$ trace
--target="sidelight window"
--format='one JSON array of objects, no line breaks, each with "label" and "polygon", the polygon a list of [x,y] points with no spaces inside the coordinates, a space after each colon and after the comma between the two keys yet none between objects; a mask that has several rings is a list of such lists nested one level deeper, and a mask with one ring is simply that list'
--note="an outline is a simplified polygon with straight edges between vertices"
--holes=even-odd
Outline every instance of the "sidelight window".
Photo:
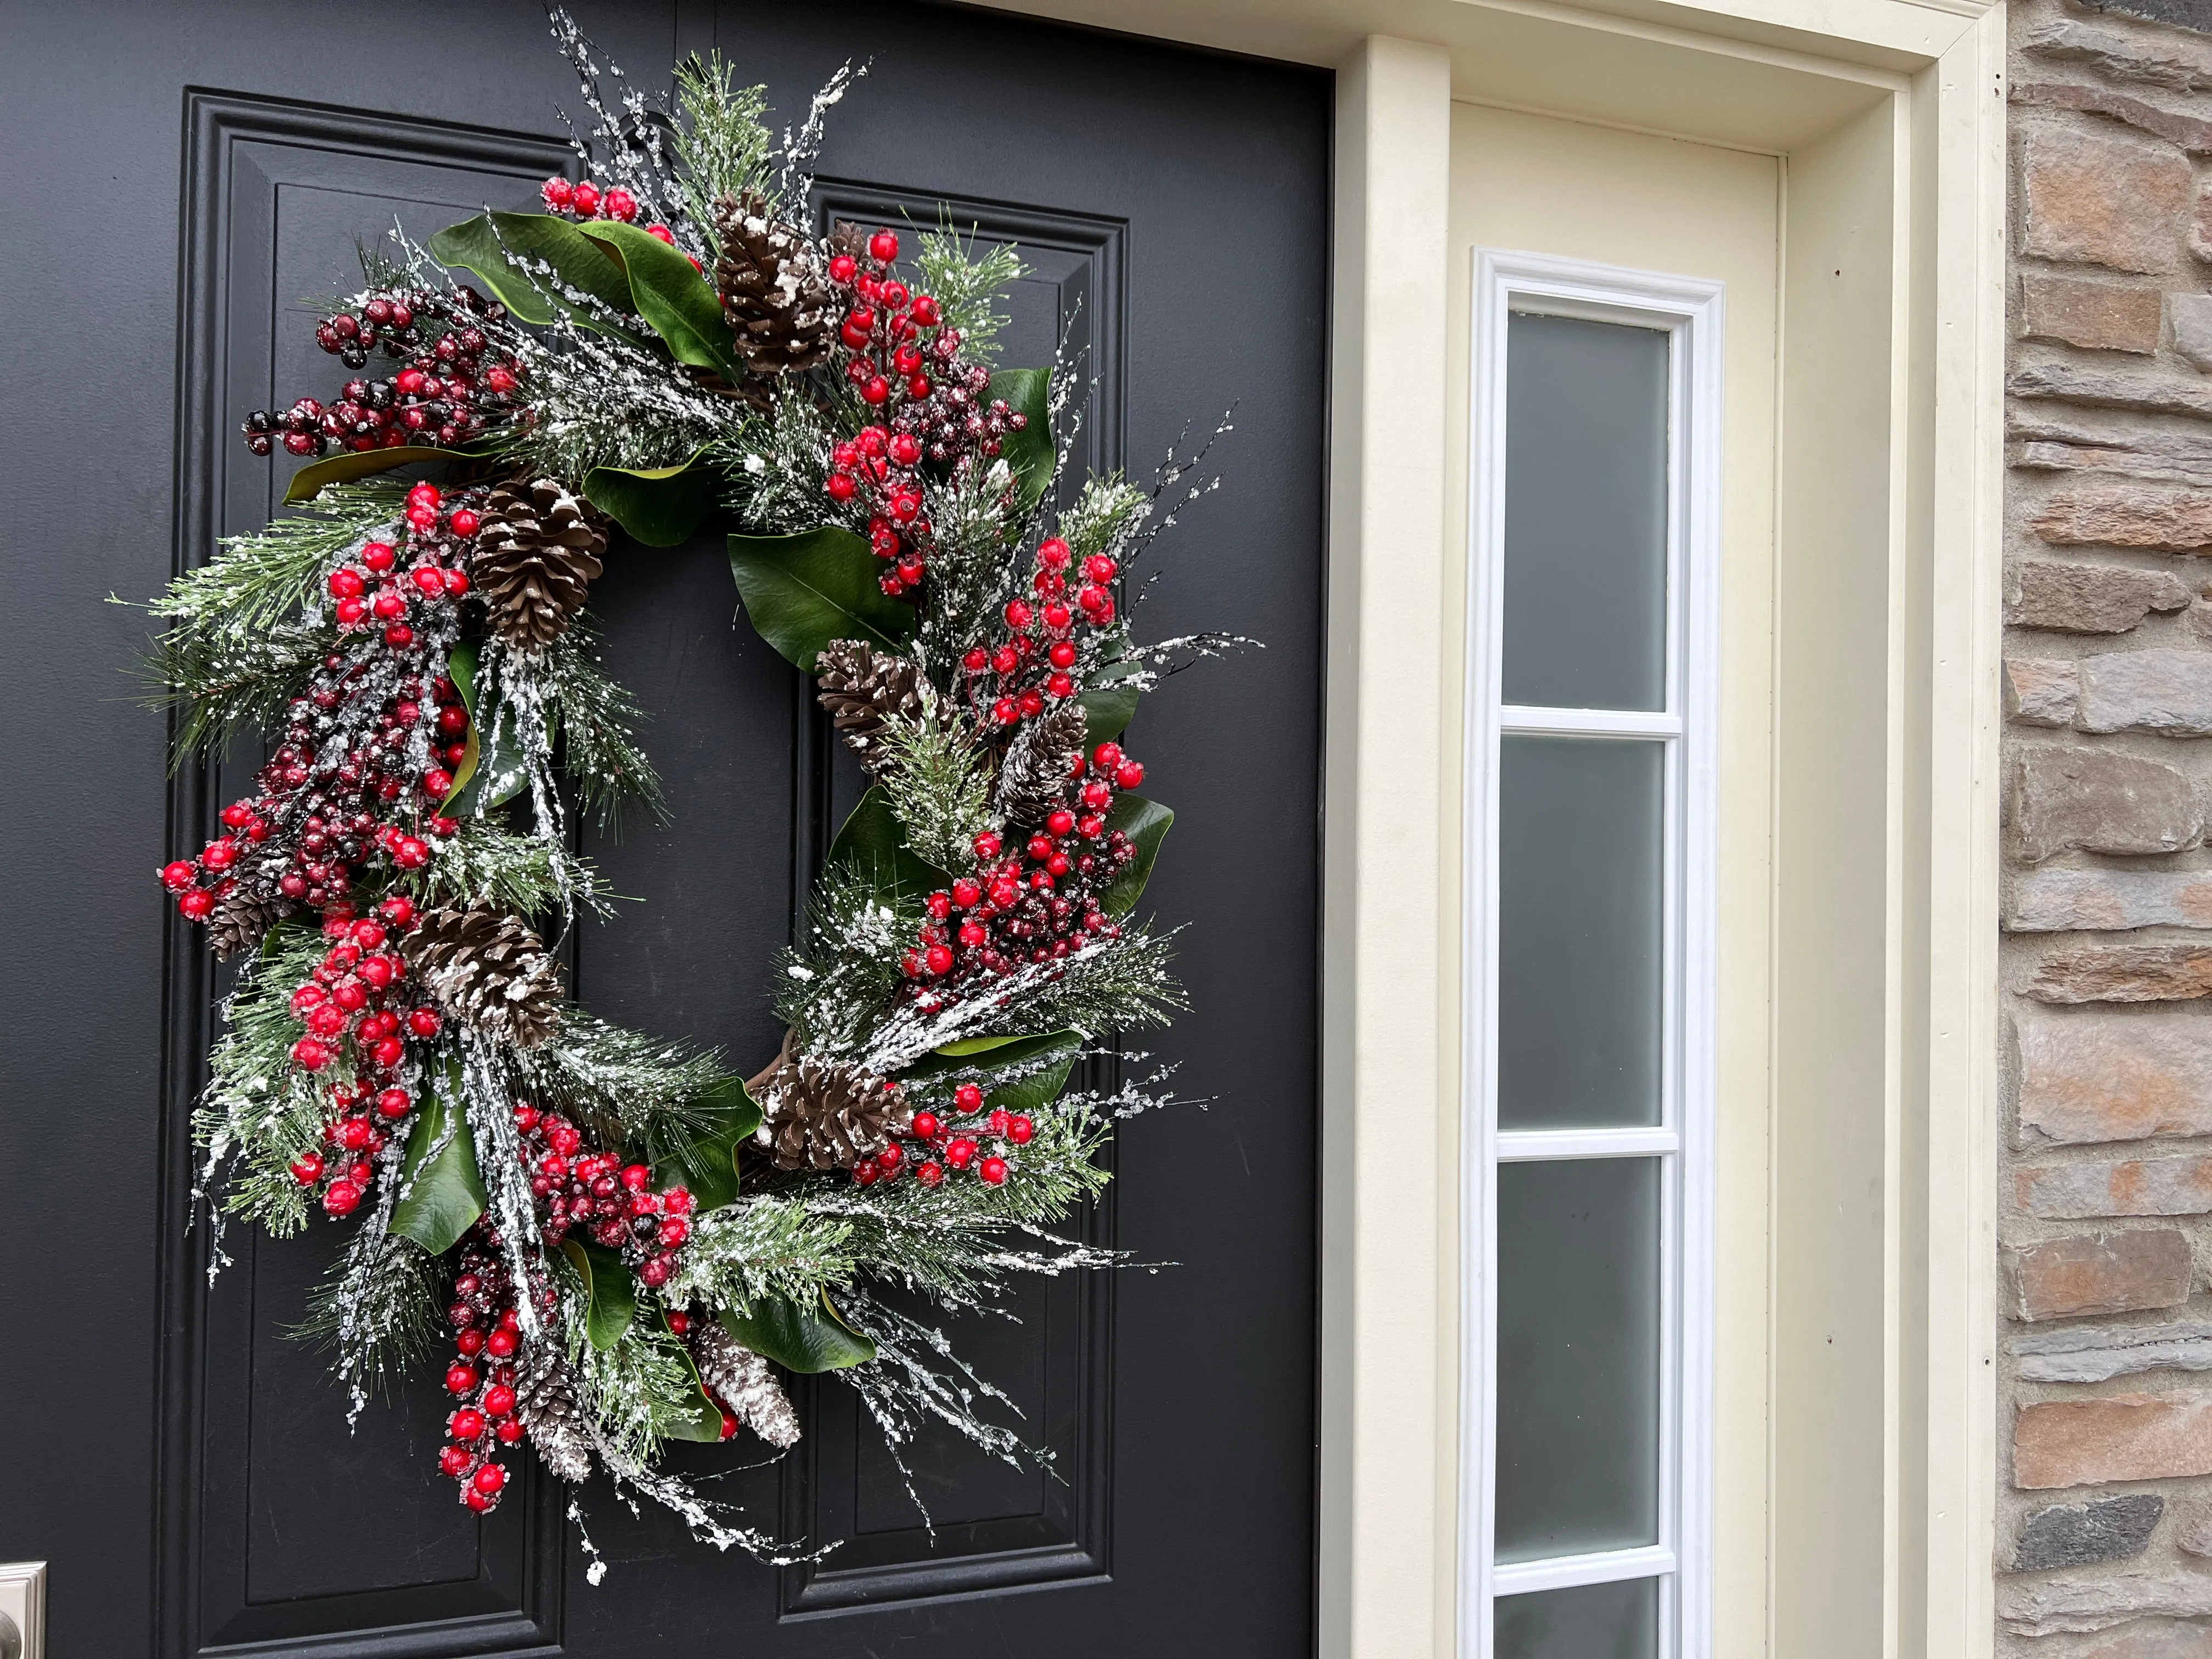
[{"label": "sidelight window", "polygon": [[1714,691],[1721,292],[1719,284],[1488,251],[1477,255],[1471,485],[1462,1281],[1462,1652],[1465,1659],[1702,1659],[1708,1618]]}]

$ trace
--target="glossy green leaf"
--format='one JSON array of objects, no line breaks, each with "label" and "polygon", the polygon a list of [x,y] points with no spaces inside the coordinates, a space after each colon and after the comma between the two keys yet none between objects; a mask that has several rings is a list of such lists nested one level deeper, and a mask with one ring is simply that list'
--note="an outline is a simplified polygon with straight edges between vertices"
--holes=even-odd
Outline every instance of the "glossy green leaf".
[{"label": "glossy green leaf", "polygon": [[[678,1346],[687,1373],[694,1385],[696,1397],[690,1414],[666,1426],[666,1432],[671,1438],[704,1443],[718,1443],[722,1437],[722,1411],[709,1395],[690,1352],[679,1343]],[[665,1309],[659,1313],[664,1329],[667,1328],[667,1314]]]},{"label": "glossy green leaf", "polygon": [[588,1302],[585,1332],[592,1347],[604,1352],[613,1347],[630,1325],[635,1312],[635,1291],[629,1269],[617,1253],[585,1239],[570,1237],[561,1241],[561,1249],[585,1281]]},{"label": "glossy green leaf", "polygon": [[461,1087],[457,1065],[441,1086],[426,1090],[410,1140],[400,1182],[401,1196],[395,1205],[387,1231],[410,1239],[434,1255],[451,1249],[483,1212],[487,1201],[468,1126],[459,1104]]},{"label": "glossy green leaf", "polygon": [[1082,1048],[1083,1037],[1077,1031],[1063,1030],[1042,1035],[969,1039],[941,1047],[901,1073],[901,1082],[913,1086],[955,1073],[986,1069],[1000,1072],[1035,1063],[1038,1068],[988,1091],[985,1097],[985,1109],[1031,1114],[1060,1096]]},{"label": "glossy green leaf", "polygon": [[853,639],[896,652],[915,629],[914,608],[884,594],[878,582],[883,566],[862,538],[840,527],[824,527],[783,537],[730,536],[729,557],[746,614],[762,636],[790,661],[811,674],[820,649],[834,640]]},{"label": "glossy green leaf", "polygon": [[685,255],[635,224],[597,221],[580,227],[582,234],[608,251],[624,270],[631,298],[628,308],[645,318],[679,362],[720,371],[734,380],[742,372],[735,354],[733,337],[715,292]]},{"label": "glossy green leaf", "polygon": [[1024,429],[1005,437],[1001,453],[1019,480],[1019,507],[1024,511],[1042,498],[1053,482],[1056,457],[1048,410],[1050,370],[1034,368],[1002,371],[991,378],[988,396],[992,399],[1004,399],[1012,410],[1025,416]]},{"label": "glossy green leaf", "polygon": [[583,494],[592,505],[611,516],[633,539],[653,547],[678,546],[689,539],[718,505],[718,482],[712,469],[699,464],[703,449],[682,464],[657,469],[593,468],[584,476]]},{"label": "glossy green leaf", "polygon": [[757,1304],[748,1315],[725,1310],[719,1314],[726,1328],[740,1343],[793,1372],[809,1374],[849,1367],[875,1358],[875,1345],[845,1324],[824,1293],[815,1303],[800,1304],[780,1297]]},{"label": "glossy green leaf", "polygon": [[[574,290],[617,313],[633,311],[629,284],[621,262],[605,246],[585,235],[574,222],[548,215],[495,212],[480,215],[438,232],[428,243],[428,252],[442,264],[463,267],[475,273],[517,319],[540,325],[552,321],[556,307],[588,326],[635,338],[629,331],[611,325],[599,309],[568,301],[559,290]],[[550,267],[550,275],[518,270],[512,259],[542,263]]]},{"label": "glossy green leaf", "polygon": [[828,863],[850,861],[870,872],[879,890],[920,902],[932,890],[950,887],[951,877],[914,854],[906,846],[903,831],[883,788],[873,785],[864,794],[838,832],[828,856]]},{"label": "glossy green leaf", "polygon": [[504,734],[494,740],[488,761],[483,744],[475,686],[479,642],[467,640],[457,645],[449,657],[447,672],[471,717],[462,763],[455,771],[455,782],[440,805],[441,811],[455,817],[477,810],[496,807],[520,793],[527,785],[528,776],[521,750]]},{"label": "glossy green leaf", "polygon": [[705,1121],[702,1127],[655,1166],[663,1186],[680,1182],[690,1190],[699,1212],[713,1210],[734,1201],[739,1193],[736,1159],[738,1148],[759,1128],[763,1115],[759,1106],[751,1099],[742,1079],[731,1077],[691,1103],[692,1112]]},{"label": "glossy green leaf", "polygon": [[467,458],[460,453],[434,447],[410,445],[360,452],[345,451],[307,464],[293,474],[287,486],[284,499],[289,504],[310,500],[329,484],[349,482],[410,465],[447,462]]},{"label": "glossy green leaf", "polygon": [[1117,798],[1107,816],[1107,829],[1125,833],[1137,848],[1137,857],[1100,895],[1101,908],[1110,915],[1124,914],[1135,906],[1147,883],[1161,843],[1175,818],[1172,811],[1142,797],[1125,793]]},{"label": "glossy green leaf", "polygon": [[1081,691],[1079,700],[1085,710],[1087,723],[1086,744],[1091,746],[1119,737],[1133,718],[1143,692],[1133,681],[1142,670],[1137,664],[1116,664],[1106,670],[1098,682]]}]

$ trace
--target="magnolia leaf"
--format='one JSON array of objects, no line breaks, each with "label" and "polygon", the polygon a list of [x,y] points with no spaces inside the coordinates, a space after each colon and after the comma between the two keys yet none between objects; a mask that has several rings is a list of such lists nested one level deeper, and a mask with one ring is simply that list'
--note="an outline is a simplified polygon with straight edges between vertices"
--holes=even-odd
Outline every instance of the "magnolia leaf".
[{"label": "magnolia leaf", "polygon": [[521,792],[528,781],[527,766],[520,750],[505,735],[495,738],[488,763],[484,757],[475,686],[479,642],[469,640],[458,644],[449,656],[447,671],[471,716],[462,762],[454,772],[454,783],[440,804],[440,811],[456,817],[471,810],[495,808]]},{"label": "magnolia leaf", "polygon": [[748,617],[763,638],[801,670],[812,674],[819,651],[832,641],[852,638],[896,653],[915,629],[916,613],[912,607],[882,593],[878,572],[884,568],[861,538],[841,527],[826,526],[781,538],[732,535],[728,541],[731,566]]},{"label": "magnolia leaf", "polygon": [[985,1109],[1031,1114],[1059,1097],[1085,1041],[1079,1032],[1066,1030],[1044,1035],[970,1038],[942,1046],[906,1070],[899,1080],[908,1085],[922,1084],[958,1071],[1003,1071],[1037,1062],[1036,1070],[986,1092]]},{"label": "magnolia leaf", "polygon": [[1158,803],[1133,794],[1123,793],[1117,798],[1107,815],[1107,830],[1123,832],[1136,848],[1137,856],[1099,895],[1100,908],[1109,915],[1122,915],[1134,907],[1146,887],[1162,841],[1174,821],[1174,812]]},{"label": "magnolia leaf", "polygon": [[611,517],[634,540],[655,548],[678,545],[688,540],[718,504],[717,480],[712,469],[698,464],[706,451],[702,448],[682,464],[655,469],[593,468],[584,476],[583,494],[592,504]]},{"label": "magnolia leaf", "polygon": [[466,1121],[458,1107],[461,1087],[457,1064],[442,1089],[426,1089],[404,1163],[399,1190],[404,1194],[395,1204],[388,1228],[390,1233],[409,1238],[434,1255],[451,1249],[482,1215],[488,1201]]},{"label": "magnolia leaf", "polygon": [[1141,664],[1126,662],[1111,665],[1079,696],[1087,719],[1086,747],[1118,738],[1133,716],[1143,692],[1134,680],[1142,671]]},{"label": "magnolia leaf", "polygon": [[[517,319],[541,325],[553,321],[556,307],[590,327],[635,339],[632,331],[612,324],[605,313],[627,313],[633,309],[630,288],[621,263],[607,247],[585,235],[574,222],[550,215],[491,212],[438,231],[427,244],[430,256],[447,266],[460,266],[475,273]],[[550,271],[525,270],[512,262],[517,259],[547,265]],[[595,307],[566,297],[570,291],[599,302]]]},{"label": "magnolia leaf", "polygon": [[950,887],[952,878],[921,859],[907,847],[902,830],[884,790],[873,785],[863,795],[834,839],[826,863],[833,865],[843,860],[867,868],[878,890],[921,902],[930,891]]},{"label": "magnolia leaf", "polygon": [[621,1339],[635,1317],[635,1297],[629,1269],[617,1253],[590,1241],[570,1237],[561,1241],[561,1248],[584,1280],[587,1296],[586,1336],[592,1347],[603,1352],[611,1349]]},{"label": "magnolia leaf", "polygon": [[1000,453],[1019,481],[1018,507],[1024,512],[1040,500],[1053,483],[1057,459],[1048,416],[1049,369],[1033,368],[1003,371],[991,377],[988,396],[992,400],[1003,399],[1012,410],[1026,417],[1024,430],[1006,435]]},{"label": "magnolia leaf", "polygon": [[[690,1351],[679,1340],[677,1345],[696,1394],[690,1416],[665,1426],[669,1437],[695,1442],[716,1443],[723,1437],[723,1413],[707,1390]],[[660,1315],[663,1328],[667,1329],[667,1310],[662,1309]]]},{"label": "magnolia leaf", "polygon": [[330,484],[356,480],[410,465],[448,462],[469,458],[464,453],[428,446],[404,445],[361,452],[345,451],[301,466],[290,477],[283,499],[288,504],[308,501]]},{"label": "magnolia leaf", "polygon": [[623,270],[632,301],[628,307],[647,319],[679,363],[721,371],[734,380],[743,372],[734,352],[733,337],[716,294],[687,256],[637,225],[616,222],[596,222],[580,227],[582,234],[610,252]]},{"label": "magnolia leaf", "polygon": [[691,1103],[690,1114],[704,1121],[701,1127],[654,1166],[663,1186],[681,1182],[691,1194],[698,1212],[712,1211],[734,1201],[739,1194],[736,1159],[738,1150],[760,1127],[763,1114],[740,1079],[731,1076]]},{"label": "magnolia leaf", "polygon": [[823,1292],[817,1302],[799,1303],[780,1297],[757,1302],[748,1314],[723,1309],[719,1315],[726,1329],[743,1345],[795,1373],[811,1374],[852,1366],[876,1358],[876,1345],[846,1325]]}]

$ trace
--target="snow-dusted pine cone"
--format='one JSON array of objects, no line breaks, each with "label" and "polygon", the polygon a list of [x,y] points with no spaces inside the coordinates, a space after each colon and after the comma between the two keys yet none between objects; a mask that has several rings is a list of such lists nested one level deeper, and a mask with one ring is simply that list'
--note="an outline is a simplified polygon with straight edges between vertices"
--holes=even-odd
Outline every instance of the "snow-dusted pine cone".
[{"label": "snow-dusted pine cone", "polygon": [[493,490],[483,509],[469,569],[473,585],[486,606],[490,626],[501,638],[520,649],[534,650],[550,644],[564,634],[586,601],[590,583],[599,576],[609,536],[605,517],[554,478],[504,483]]},{"label": "snow-dusted pine cone", "polygon": [[819,252],[800,230],[774,217],[758,194],[724,196],[716,204],[715,224],[719,251],[714,273],[725,316],[746,367],[756,374],[769,375],[811,368],[826,358],[837,325],[832,295]]},{"label": "snow-dusted pine cone", "polygon": [[285,913],[278,902],[256,898],[241,881],[217,896],[207,919],[210,940],[218,956],[226,959],[256,949],[277,920]]},{"label": "snow-dusted pine cone", "polygon": [[994,803],[999,813],[1012,825],[1026,828],[1040,823],[1053,811],[1066,804],[1079,758],[1083,755],[1087,736],[1087,717],[1080,702],[1070,699],[1023,728],[1010,745],[1000,769]]},{"label": "snow-dusted pine cone", "polygon": [[771,1445],[783,1449],[796,1443],[802,1434],[796,1413],[766,1358],[738,1342],[715,1316],[694,1315],[688,1340],[701,1379],[730,1413]]},{"label": "snow-dusted pine cone", "polygon": [[916,719],[923,711],[919,671],[912,661],[854,641],[833,641],[823,647],[817,659],[817,699],[831,715],[837,732],[872,775],[879,774],[888,763],[889,752],[882,740],[884,727],[890,719]]},{"label": "snow-dusted pine cone", "polygon": [[792,1054],[793,1037],[787,1033],[783,1049],[775,1063],[748,1082],[746,1089],[764,1115],[757,1139],[782,1170],[848,1168],[888,1146],[893,1131],[909,1118],[902,1097],[892,1084],[849,1066]]},{"label": "snow-dusted pine cone", "polygon": [[537,935],[520,921],[487,905],[441,907],[426,912],[401,947],[410,972],[429,990],[449,1018],[527,1048],[544,1042],[556,1026],[562,988],[558,965]]},{"label": "snow-dusted pine cone", "polygon": [[554,1474],[574,1484],[588,1478],[592,1467],[590,1444],[579,1423],[580,1409],[568,1363],[548,1342],[536,1344],[517,1383],[517,1413],[541,1459]]}]

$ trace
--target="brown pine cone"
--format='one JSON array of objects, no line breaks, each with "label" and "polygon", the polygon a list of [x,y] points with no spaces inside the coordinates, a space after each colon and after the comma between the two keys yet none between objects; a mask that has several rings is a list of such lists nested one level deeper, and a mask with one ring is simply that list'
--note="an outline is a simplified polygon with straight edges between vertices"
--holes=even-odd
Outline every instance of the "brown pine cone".
[{"label": "brown pine cone", "polygon": [[1089,729],[1085,711],[1079,702],[1070,699],[1022,728],[1010,744],[1000,769],[994,801],[998,811],[1009,823],[1025,828],[1042,823],[1051,811],[1066,805],[1075,775],[1075,764],[1084,751]]},{"label": "brown pine cone", "polygon": [[819,252],[800,230],[773,217],[762,197],[749,191],[741,196],[725,196],[716,204],[715,220],[719,251],[714,273],[725,316],[746,367],[755,374],[769,375],[811,368],[826,358],[837,325],[834,301]]},{"label": "brown pine cone", "polygon": [[747,1091],[764,1115],[758,1139],[779,1170],[848,1168],[882,1150],[908,1117],[903,1097],[893,1085],[850,1066],[793,1054],[795,1037],[788,1032],[776,1062],[747,1083]]},{"label": "brown pine cone", "polygon": [[429,990],[449,1017],[527,1048],[550,1039],[557,1024],[562,987],[557,963],[535,933],[520,921],[486,905],[438,907],[423,914],[416,927],[403,939],[401,950],[410,973]]},{"label": "brown pine cone", "polygon": [[890,719],[915,720],[923,712],[919,669],[906,658],[877,651],[860,641],[833,641],[823,647],[817,659],[817,699],[831,715],[839,735],[872,775],[879,774],[889,763],[890,754],[881,738],[885,725]]},{"label": "brown pine cone", "polygon": [[586,600],[589,584],[599,575],[609,535],[605,517],[555,479],[543,477],[498,485],[485,503],[470,565],[471,581],[486,606],[492,628],[503,640],[522,650],[541,649],[563,635]]},{"label": "brown pine cone", "polygon": [[517,1413],[542,1461],[555,1475],[577,1484],[587,1479],[592,1468],[589,1443],[578,1421],[580,1409],[567,1361],[546,1340],[537,1344],[516,1384]]},{"label": "brown pine cone", "polygon": [[219,896],[207,918],[210,941],[218,956],[226,959],[255,949],[285,912],[280,903],[254,897],[241,882]]},{"label": "brown pine cone", "polygon": [[739,1343],[715,1316],[693,1314],[688,1344],[702,1380],[726,1411],[769,1444],[782,1449],[796,1443],[802,1433],[794,1409],[766,1358]]}]

